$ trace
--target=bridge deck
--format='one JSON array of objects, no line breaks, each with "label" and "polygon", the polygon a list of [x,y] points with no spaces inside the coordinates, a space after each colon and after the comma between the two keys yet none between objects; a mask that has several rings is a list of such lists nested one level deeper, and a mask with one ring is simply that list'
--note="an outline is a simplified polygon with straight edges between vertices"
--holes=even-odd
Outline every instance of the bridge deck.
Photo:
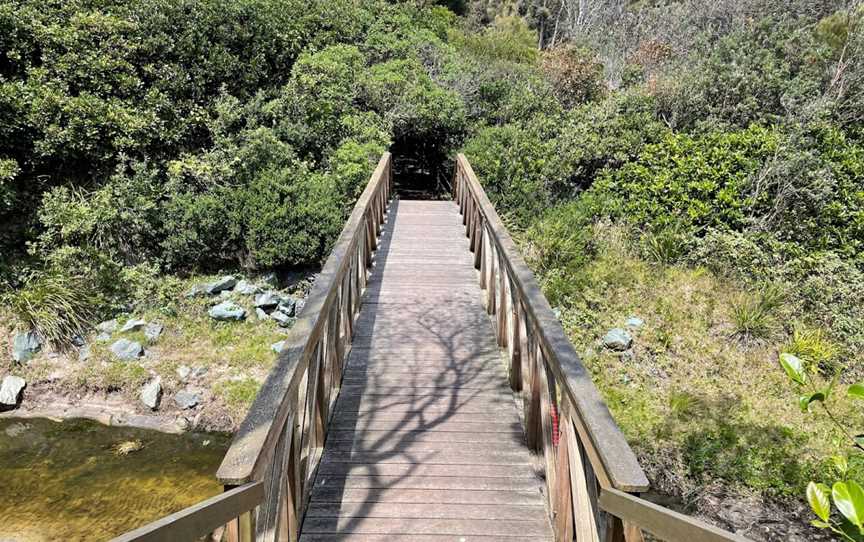
[{"label": "bridge deck", "polygon": [[552,540],[552,534],[541,489],[543,482],[536,474],[498,350],[492,324],[481,303],[481,294],[458,207],[452,202],[396,200],[383,233],[360,315],[324,454],[301,531],[301,542],[341,540],[359,542],[409,540],[428,542],[517,539],[521,541]]}]

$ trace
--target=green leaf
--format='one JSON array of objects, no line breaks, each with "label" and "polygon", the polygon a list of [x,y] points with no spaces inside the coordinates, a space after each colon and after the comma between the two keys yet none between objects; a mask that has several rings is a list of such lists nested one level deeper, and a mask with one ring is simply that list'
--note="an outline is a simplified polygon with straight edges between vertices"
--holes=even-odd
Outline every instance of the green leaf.
[{"label": "green leaf", "polygon": [[823,392],[813,392],[815,393],[806,394],[799,397],[799,405],[802,411],[803,412],[807,412],[811,403],[815,401],[825,401],[825,396]]},{"label": "green leaf", "polygon": [[831,509],[830,496],[830,489],[824,484],[818,484],[811,481],[808,485],[806,491],[807,499],[814,513],[823,521],[827,522],[830,516]]},{"label": "green leaf", "polygon": [[847,389],[847,393],[850,397],[861,400],[864,400],[864,382],[858,383],[852,385]]},{"label": "green leaf", "polygon": [[786,353],[780,354],[780,363],[787,375],[792,381],[802,385],[805,384],[806,377],[802,361],[794,355]]},{"label": "green leaf", "polygon": [[838,482],[833,485],[832,492],[832,496],[835,504],[843,516],[851,523],[861,529],[864,524],[864,491],[858,483],[851,481],[845,482]]},{"label": "green leaf", "polygon": [[811,520],[811,525],[815,527],[824,529],[826,528],[830,528],[830,524],[826,522],[819,520]]}]

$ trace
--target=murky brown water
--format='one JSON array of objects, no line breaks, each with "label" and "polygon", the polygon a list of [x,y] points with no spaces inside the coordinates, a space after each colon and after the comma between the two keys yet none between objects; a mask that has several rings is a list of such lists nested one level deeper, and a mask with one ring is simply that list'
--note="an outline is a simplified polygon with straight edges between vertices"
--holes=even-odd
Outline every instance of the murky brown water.
[{"label": "murky brown water", "polygon": [[[60,423],[45,419],[1,419],[0,424],[0,542],[93,541],[105,540],[218,493],[221,489],[215,479],[215,472],[230,442],[230,436],[219,434],[194,433],[175,435],[146,430],[105,426],[89,420],[72,420]],[[118,454],[114,447],[128,441],[140,441],[141,449],[125,455]]]}]

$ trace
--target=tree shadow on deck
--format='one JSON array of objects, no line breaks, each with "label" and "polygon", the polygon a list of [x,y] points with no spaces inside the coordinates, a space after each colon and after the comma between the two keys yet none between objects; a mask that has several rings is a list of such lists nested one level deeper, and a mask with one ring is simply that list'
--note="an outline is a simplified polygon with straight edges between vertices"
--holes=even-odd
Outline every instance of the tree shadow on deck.
[{"label": "tree shadow on deck", "polygon": [[[413,228],[394,224],[399,205],[398,199],[392,205],[379,245],[359,316],[335,412],[328,430],[325,452],[301,532],[343,534],[354,532],[366,517],[398,519],[394,509],[378,502],[388,491],[401,493],[396,508],[424,505],[423,519],[446,518],[441,505],[469,503],[430,501],[431,490],[523,491],[537,499],[541,482],[529,467],[512,476],[513,464],[528,464],[531,460],[491,321],[482,305],[479,287],[459,214],[443,229],[465,242],[464,259],[415,266],[403,245],[394,245],[394,236]],[[505,521],[513,518],[494,516],[494,506],[487,506],[493,516],[475,518]],[[434,242],[410,250],[434,250]],[[458,286],[446,282],[448,276],[459,279]],[[547,517],[544,508],[536,517]],[[392,287],[400,289],[395,299]]]}]

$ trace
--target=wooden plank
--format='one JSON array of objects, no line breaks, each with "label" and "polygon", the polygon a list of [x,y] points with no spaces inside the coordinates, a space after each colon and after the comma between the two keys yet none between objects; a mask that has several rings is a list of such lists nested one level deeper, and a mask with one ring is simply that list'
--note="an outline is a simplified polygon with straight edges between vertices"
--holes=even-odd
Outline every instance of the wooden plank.
[{"label": "wooden plank", "polygon": [[[300,539],[301,542],[394,542],[394,536],[387,534],[346,534],[318,533],[302,535]],[[501,540],[518,540],[522,542],[550,542],[552,537],[527,537],[523,536],[509,537],[474,535],[468,538],[464,537],[456,538],[457,542],[491,542]],[[454,537],[450,535],[410,535],[402,534],[397,538],[403,542],[454,542]]]},{"label": "wooden plank", "polygon": [[475,465],[532,465],[532,459],[524,453],[508,452],[501,452],[494,454],[466,450],[448,451],[432,449],[421,450],[419,445],[413,449],[395,449],[374,451],[364,450],[333,450],[328,446],[321,461],[337,463],[389,463],[406,464],[427,463]]},{"label": "wooden plank", "polygon": [[545,513],[541,505],[524,505],[440,504],[433,506],[426,504],[372,502],[365,503],[334,503],[316,502],[311,504],[306,517],[351,517],[396,518],[461,519],[511,520],[536,520]]},{"label": "wooden plank", "polygon": [[319,475],[335,475],[346,476],[350,474],[357,474],[381,476],[412,476],[466,477],[503,478],[524,478],[537,479],[538,474],[530,466],[508,465],[472,465],[427,463],[417,464],[387,464],[323,463],[319,471]]},{"label": "wooden plank", "polygon": [[304,522],[303,533],[342,533],[406,535],[426,534],[462,536],[487,535],[509,537],[519,534],[523,536],[547,536],[549,532],[548,524],[542,520],[515,521],[503,520],[475,520],[406,518],[395,519],[381,518],[342,518],[310,517]]},{"label": "wooden plank", "polygon": [[393,476],[352,474],[347,476],[329,475],[319,475],[316,480],[316,487],[344,488],[397,489],[440,490],[504,491],[526,491],[539,490],[542,483],[535,479],[524,477],[465,477],[447,476]]},{"label": "wooden plank", "polygon": [[351,488],[341,490],[337,488],[320,488],[313,495],[312,502],[351,503],[377,502],[433,505],[442,504],[491,505],[534,505],[545,512],[542,496],[539,492],[533,490],[527,491],[498,491],[438,490]]},{"label": "wooden plank", "polygon": [[232,489],[185,509],[115,538],[111,542],[172,542],[178,540],[195,540],[207,535],[260,504],[264,497],[264,483],[255,482]]}]

